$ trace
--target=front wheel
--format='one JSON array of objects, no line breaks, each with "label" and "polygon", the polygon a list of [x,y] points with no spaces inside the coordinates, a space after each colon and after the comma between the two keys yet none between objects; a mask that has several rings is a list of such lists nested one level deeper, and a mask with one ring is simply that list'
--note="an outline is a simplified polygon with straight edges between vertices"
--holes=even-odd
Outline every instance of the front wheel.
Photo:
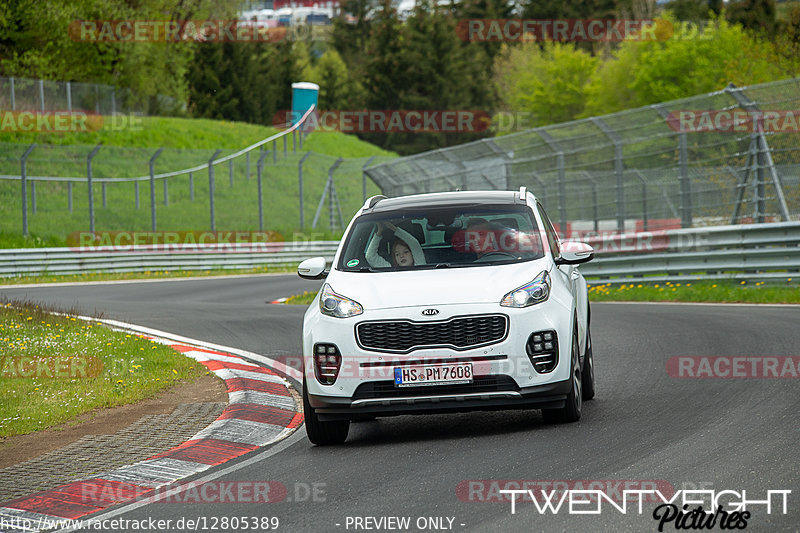
[{"label": "front wheel", "polygon": [[583,394],[582,389],[583,381],[582,376],[577,329],[573,335],[571,361],[572,361],[571,384],[570,391],[565,401],[564,407],[555,409],[543,409],[542,412],[544,420],[549,423],[565,423],[576,422],[581,418]]},{"label": "front wheel", "polygon": [[304,379],[302,393],[305,424],[307,435],[309,439],[313,444],[321,446],[327,445],[340,444],[345,441],[349,432],[350,420],[338,421],[320,421],[314,409],[309,402],[306,383]]},{"label": "front wheel", "polygon": [[590,332],[587,328],[586,350],[584,357],[584,361],[582,375],[582,397],[583,401],[588,401],[593,399],[595,395],[595,387],[594,366],[592,345]]}]

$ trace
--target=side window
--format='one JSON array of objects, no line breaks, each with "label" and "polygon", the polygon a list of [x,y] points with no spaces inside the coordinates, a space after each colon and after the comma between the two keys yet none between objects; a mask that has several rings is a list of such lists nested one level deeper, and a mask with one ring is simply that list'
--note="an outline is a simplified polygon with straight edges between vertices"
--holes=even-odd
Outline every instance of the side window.
[{"label": "side window", "polygon": [[549,218],[541,205],[537,201],[537,208],[540,216],[543,222],[549,245],[552,254],[554,258],[560,256],[560,246],[558,237]]}]

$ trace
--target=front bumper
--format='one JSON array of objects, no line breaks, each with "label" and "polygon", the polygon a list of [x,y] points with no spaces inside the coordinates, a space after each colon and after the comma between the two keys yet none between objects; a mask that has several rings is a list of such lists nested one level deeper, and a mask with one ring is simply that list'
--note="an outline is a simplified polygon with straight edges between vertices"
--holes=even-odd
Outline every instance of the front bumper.
[{"label": "front bumper", "polygon": [[547,408],[559,408],[563,407],[572,382],[568,380],[529,387],[504,390],[469,392],[465,389],[460,392],[453,389],[458,386],[442,386],[433,391],[433,387],[426,387],[425,394],[415,394],[406,390],[402,396],[394,397],[382,395],[371,397],[353,399],[309,394],[309,401],[321,421],[342,420],[411,414],[428,414],[485,410]]}]

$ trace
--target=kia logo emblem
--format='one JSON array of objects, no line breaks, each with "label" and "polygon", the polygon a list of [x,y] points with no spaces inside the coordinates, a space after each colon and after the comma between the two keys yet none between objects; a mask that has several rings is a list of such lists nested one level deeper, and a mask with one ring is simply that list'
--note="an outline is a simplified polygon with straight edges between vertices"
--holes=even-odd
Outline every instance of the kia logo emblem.
[{"label": "kia logo emblem", "polygon": [[438,314],[440,310],[436,309],[426,309],[422,311],[422,315],[427,316],[433,316]]}]

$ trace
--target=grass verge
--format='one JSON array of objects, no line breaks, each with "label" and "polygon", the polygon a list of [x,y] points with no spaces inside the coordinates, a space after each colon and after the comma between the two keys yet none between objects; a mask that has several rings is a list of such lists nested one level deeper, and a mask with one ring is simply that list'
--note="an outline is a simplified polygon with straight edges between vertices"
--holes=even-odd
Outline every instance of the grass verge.
[{"label": "grass verge", "polygon": [[599,301],[698,302],[735,303],[787,303],[796,304],[800,303],[800,279],[787,278],[785,284],[758,282],[702,282],[674,283],[670,282],[649,284],[635,283],[615,285],[608,284],[594,285],[589,282],[589,297],[591,301]]},{"label": "grass verge", "polygon": [[128,280],[186,278],[212,276],[239,275],[274,273],[291,273],[296,272],[297,265],[284,265],[245,269],[220,269],[191,271],[177,270],[109,273],[90,273],[71,275],[44,275],[38,276],[0,277],[0,285],[19,285],[49,283],[65,283]]},{"label": "grass verge", "polygon": [[191,381],[207,372],[203,366],[170,348],[139,336],[111,330],[96,322],[86,322],[68,314],[61,316],[45,312],[41,307],[27,303],[5,302],[0,305],[0,437],[30,433],[70,421],[82,414],[96,409],[133,403],[151,397],[181,381]]},{"label": "grass verge", "polygon": [[[155,173],[171,172],[206,164],[218,148],[223,151],[217,157],[223,157],[276,133],[273,128],[236,122],[162,117],[143,117],[141,128],[121,130],[102,130],[82,133],[0,132],[0,174],[19,176],[21,156],[32,142],[39,143],[26,162],[29,176],[69,176],[83,179],[87,172],[87,156],[99,142],[103,145],[91,162],[94,179],[116,179],[148,176],[150,160],[158,147],[166,148],[153,163]],[[336,194],[345,224],[362,203],[362,167],[374,156],[373,165],[397,156],[350,135],[337,132],[313,132],[294,153],[292,138],[288,138],[285,157],[281,140],[264,148],[277,151],[264,159],[262,176],[263,228],[289,236],[300,227],[299,165],[306,151],[314,152],[303,162],[303,211],[305,228],[315,219],[331,166],[340,158],[345,158],[335,171]],[[31,181],[28,193],[28,230],[42,241],[63,242],[72,232],[87,231],[89,227],[89,192],[85,181],[74,182],[71,189],[65,181]],[[249,164],[244,156],[216,166],[214,192],[216,230],[254,231],[259,229],[257,169],[260,154],[257,150],[250,154]],[[210,228],[210,195],[209,172],[205,170],[170,178],[165,182],[158,179],[155,189],[157,227],[159,231],[201,231]],[[98,231],[148,232],[152,229],[149,181],[138,182],[138,202],[135,182],[111,181],[104,185],[95,181],[93,188],[95,227]],[[0,247],[35,246],[36,239],[11,240],[2,236],[2,231],[13,237],[22,233],[22,209],[20,183],[14,180],[0,180]],[[327,203],[323,202],[316,229],[321,232],[331,230]],[[372,180],[367,180],[367,194],[371,196],[380,192]]]},{"label": "grass verge", "polygon": [[284,303],[288,304],[303,305],[310,305],[318,293],[316,292],[305,291],[304,293],[296,295],[290,296]]}]

